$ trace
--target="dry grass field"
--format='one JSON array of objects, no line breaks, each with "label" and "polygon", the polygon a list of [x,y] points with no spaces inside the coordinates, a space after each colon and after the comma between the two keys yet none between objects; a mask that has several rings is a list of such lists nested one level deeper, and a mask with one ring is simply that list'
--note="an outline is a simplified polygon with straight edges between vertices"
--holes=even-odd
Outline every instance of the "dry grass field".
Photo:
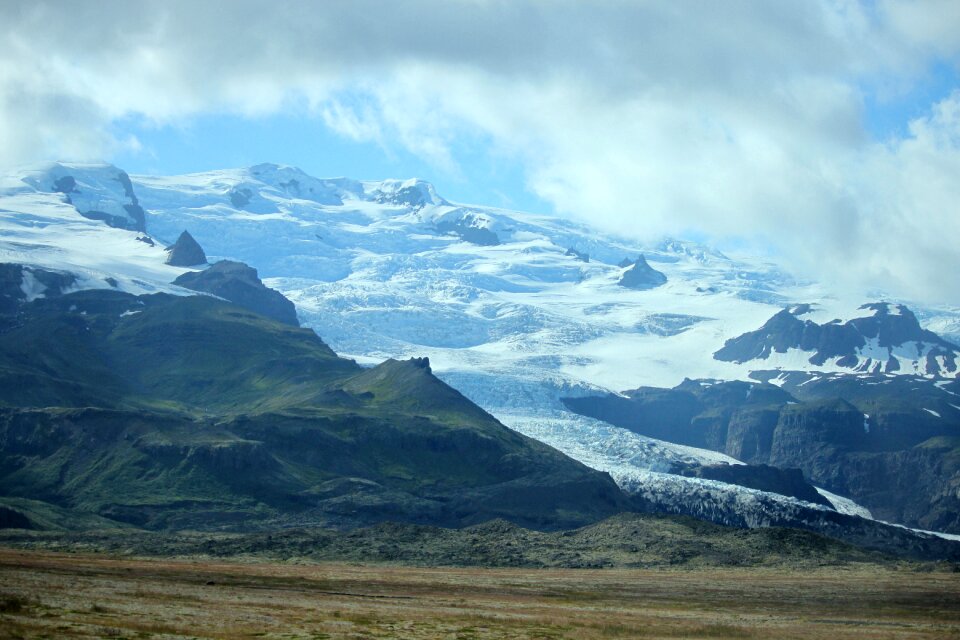
[{"label": "dry grass field", "polygon": [[960,638],[960,574],[864,565],[806,570],[763,569],[601,570],[541,569],[435,569],[388,566],[189,560],[130,559],[108,556],[0,549],[0,638],[441,638],[450,639],[513,638],[805,638]]}]

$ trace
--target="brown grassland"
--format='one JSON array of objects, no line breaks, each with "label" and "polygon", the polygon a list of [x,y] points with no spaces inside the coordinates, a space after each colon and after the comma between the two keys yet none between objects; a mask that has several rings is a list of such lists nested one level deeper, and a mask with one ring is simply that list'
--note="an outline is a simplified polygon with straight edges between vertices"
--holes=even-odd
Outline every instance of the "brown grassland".
[{"label": "brown grassland", "polygon": [[859,638],[960,638],[960,573],[866,564],[804,570],[760,568],[636,569],[531,569],[431,568],[333,563],[301,564],[275,562],[147,559],[0,548],[0,638],[438,638],[459,639],[502,638]]}]

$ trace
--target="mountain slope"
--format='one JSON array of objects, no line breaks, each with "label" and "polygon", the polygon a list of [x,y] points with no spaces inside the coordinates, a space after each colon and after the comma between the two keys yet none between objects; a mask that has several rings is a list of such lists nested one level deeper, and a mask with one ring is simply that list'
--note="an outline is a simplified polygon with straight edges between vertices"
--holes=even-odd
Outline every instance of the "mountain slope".
[{"label": "mountain slope", "polygon": [[293,522],[349,526],[388,519],[458,526],[500,516],[544,529],[583,524],[620,511],[627,505],[616,485],[607,477],[505,427],[431,375],[423,364],[390,362],[367,371],[335,355],[312,331],[291,327],[207,296],[134,295],[108,290],[88,290],[25,303],[0,334],[0,444],[0,484],[7,496],[42,500],[67,509],[152,528],[258,527]]},{"label": "mountain slope", "polygon": [[687,381],[673,389],[639,389],[626,394],[566,399],[569,408],[640,433],[688,445],[711,448],[750,463],[800,469],[813,482],[831,492],[850,497],[869,508],[876,517],[921,528],[960,533],[960,503],[956,492],[960,484],[960,459],[956,443],[960,442],[960,403],[954,402],[951,387],[943,382],[905,376],[853,376],[834,374],[830,376],[774,371],[760,375],[781,385]]},{"label": "mountain slope", "polygon": [[[709,496],[713,518],[738,523],[761,523],[796,512],[794,498],[706,478],[678,475],[679,470],[737,460],[708,450],[656,440],[572,413],[560,400],[646,384],[676,384],[685,377],[747,380],[756,366],[713,359],[725,340],[753,330],[778,310],[798,300],[816,301],[825,312],[852,302],[832,299],[828,287],[796,281],[774,264],[753,258],[732,258],[693,243],[670,240],[648,247],[555,218],[449,202],[422,180],[362,182],[346,179],[319,180],[291,167],[260,165],[249,168],[173,177],[134,176],[130,181],[146,214],[147,238],[82,217],[44,178],[32,186],[20,175],[6,180],[0,193],[0,247],[33,274],[34,265],[74,275],[73,289],[109,287],[138,294],[160,291],[184,296],[193,293],[170,283],[187,270],[162,265],[163,247],[188,229],[213,258],[239,258],[256,265],[269,284],[294,300],[300,322],[317,330],[331,346],[364,364],[428,355],[431,371],[513,429],[534,436],[599,469],[609,470],[624,488],[653,497],[648,505],[677,510]],[[289,412],[298,401],[387,412],[387,404],[378,405],[377,376],[397,382],[390,365],[366,376],[350,390],[291,386],[290,396],[263,398],[248,410]],[[205,389],[203,362],[195,370],[200,386],[179,388],[173,399],[153,398],[150,403],[189,412],[224,411]],[[642,292],[618,286],[627,257],[639,255],[668,279],[665,284]],[[456,423],[462,416],[438,416],[428,402],[379,390],[409,414]],[[958,327],[956,309],[919,309],[918,316],[925,326]],[[269,386],[287,384],[282,362],[249,365]],[[135,370],[148,390],[160,377]],[[102,247],[117,248],[109,271]],[[750,457],[746,438],[738,456]],[[724,422],[721,415],[711,417],[714,427]],[[45,227],[39,234],[32,226],[39,220]]]},{"label": "mountain slope", "polygon": [[886,303],[874,303],[861,306],[858,311],[868,313],[843,322],[836,319],[823,324],[800,318],[811,310],[809,304],[781,310],[759,329],[728,340],[714,355],[715,359],[740,363],[750,362],[770,369],[777,364],[778,356],[792,360],[791,365],[804,359],[816,367],[841,368],[870,373],[903,373],[954,377],[958,374],[957,360],[960,355],[960,348],[928,330],[922,329],[915,315],[905,306]]}]

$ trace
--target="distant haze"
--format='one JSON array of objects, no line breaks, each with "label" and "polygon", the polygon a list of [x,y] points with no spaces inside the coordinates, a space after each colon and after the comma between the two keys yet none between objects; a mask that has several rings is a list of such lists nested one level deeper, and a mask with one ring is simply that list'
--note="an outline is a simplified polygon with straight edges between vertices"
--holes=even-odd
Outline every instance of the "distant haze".
[{"label": "distant haze", "polygon": [[[345,167],[370,166],[366,179],[381,165],[357,163],[361,157],[419,173],[427,166],[442,196],[444,184],[493,180],[505,203],[537,197],[556,211],[638,239],[652,239],[664,234],[708,238],[721,247],[744,243],[780,253],[797,274],[932,303],[960,303],[960,85],[960,3],[952,0],[657,2],[473,1],[344,2],[153,2],[7,0],[0,7],[0,165],[62,158],[124,160],[168,171],[190,149],[158,144],[158,131],[174,142],[197,123],[240,118],[259,161],[292,162],[275,132],[280,119],[309,136],[334,136]],[[216,139],[203,138],[204,160],[224,168],[235,163],[227,151],[244,143],[224,135],[222,158]],[[315,155],[333,152],[319,144]]]}]

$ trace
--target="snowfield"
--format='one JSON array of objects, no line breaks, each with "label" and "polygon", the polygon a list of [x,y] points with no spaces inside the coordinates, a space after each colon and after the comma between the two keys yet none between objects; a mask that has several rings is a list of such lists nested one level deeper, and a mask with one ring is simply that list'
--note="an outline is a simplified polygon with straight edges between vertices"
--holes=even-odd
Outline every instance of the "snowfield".
[{"label": "snowfield", "polygon": [[[126,291],[188,293],[168,283],[186,270],[165,265],[165,247],[187,229],[213,260],[231,258],[253,265],[268,284],[295,302],[301,323],[314,329],[336,351],[361,363],[428,355],[434,372],[511,428],[545,442],[595,468],[608,471],[624,488],[651,495],[669,492],[715,503],[739,501],[747,523],[764,524],[769,510],[798,502],[792,498],[667,473],[674,463],[739,463],[720,454],[657,441],[568,412],[559,398],[652,385],[673,387],[685,378],[747,379],[752,368],[840,371],[835,362],[816,368],[803,352],[781,354],[757,367],[715,360],[712,355],[728,339],[756,329],[787,304],[813,303],[817,318],[845,318],[870,299],[844,300],[820,284],[798,281],[769,260],[726,255],[700,244],[669,239],[650,247],[555,217],[449,203],[429,184],[418,180],[369,182],[314,178],[293,167],[270,165],[173,177],[131,176],[132,187],[145,213],[146,233],[112,227],[81,214],[87,207],[120,215],[129,198],[111,165],[53,165],[18,171],[0,179],[0,260],[77,273],[79,288],[115,286]],[[644,292],[618,286],[623,261],[642,256],[668,279],[664,285]],[[924,309],[911,305],[926,326],[958,330],[960,308]],[[74,173],[82,178],[68,204],[56,181]],[[828,497],[842,511],[864,515],[862,508],[838,496]]]}]

